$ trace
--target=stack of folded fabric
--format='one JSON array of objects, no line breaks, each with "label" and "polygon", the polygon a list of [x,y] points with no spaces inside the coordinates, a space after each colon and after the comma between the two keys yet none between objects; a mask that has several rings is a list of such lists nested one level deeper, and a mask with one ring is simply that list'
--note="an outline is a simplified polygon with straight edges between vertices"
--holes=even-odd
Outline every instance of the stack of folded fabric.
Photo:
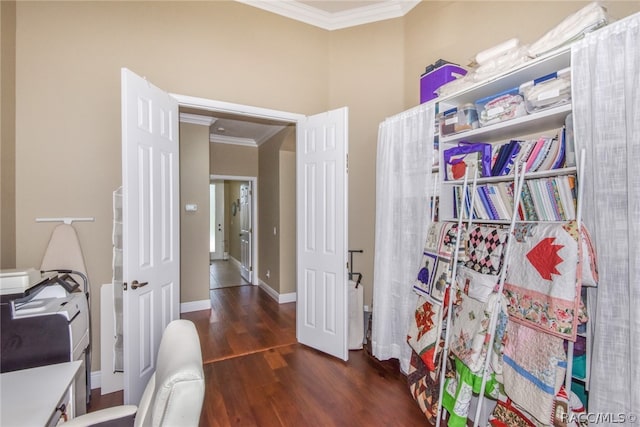
[{"label": "stack of folded fabric", "polygon": [[438,88],[437,93],[440,98],[464,90],[478,82],[484,81],[490,78],[508,71],[537,57],[552,51],[570,43],[599,28],[606,25],[609,21],[606,9],[597,2],[592,2],[575,13],[567,17],[558,25],[546,33],[539,39],[530,45],[520,44],[519,39],[513,38],[480,52],[474,57],[471,69],[464,77],[454,80]]},{"label": "stack of folded fabric", "polygon": [[478,53],[474,60],[476,67],[466,75],[461,78],[448,83],[440,87],[437,92],[440,97],[448,95],[464,89],[478,82],[483,81],[504,72],[529,60],[530,59],[527,52],[528,46],[521,46],[519,39],[513,38]]},{"label": "stack of folded fabric", "polygon": [[588,33],[593,31],[607,24],[609,20],[606,9],[596,2],[592,2],[580,10],[564,19],[561,23],[548,32],[530,46],[528,50],[529,56],[536,57],[544,54],[576,40]]},{"label": "stack of folded fabric", "polygon": [[470,78],[475,82],[480,82],[513,68],[529,60],[527,52],[528,48],[526,45],[521,46],[518,38],[513,38],[481,52],[476,55],[475,60],[478,65]]}]

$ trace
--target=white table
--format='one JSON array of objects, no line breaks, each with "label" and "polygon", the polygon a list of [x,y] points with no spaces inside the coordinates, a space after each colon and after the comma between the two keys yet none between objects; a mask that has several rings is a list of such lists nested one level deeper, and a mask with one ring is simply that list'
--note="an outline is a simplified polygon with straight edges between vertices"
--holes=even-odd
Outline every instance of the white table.
[{"label": "white table", "polygon": [[[68,390],[81,366],[81,361],[69,362],[3,373],[0,376],[0,424],[3,427],[46,426]],[[72,411],[69,415],[73,416],[73,407]],[[73,402],[72,396],[69,402]]]}]

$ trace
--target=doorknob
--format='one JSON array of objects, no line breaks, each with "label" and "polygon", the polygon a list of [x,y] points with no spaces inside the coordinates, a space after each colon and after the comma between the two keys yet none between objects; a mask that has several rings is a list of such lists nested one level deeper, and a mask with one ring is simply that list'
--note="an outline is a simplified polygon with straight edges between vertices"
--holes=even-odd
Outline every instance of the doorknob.
[{"label": "doorknob", "polygon": [[135,280],[131,282],[131,288],[135,290],[136,289],[140,287],[146,286],[148,283],[149,282],[144,282],[140,283],[136,280]]}]

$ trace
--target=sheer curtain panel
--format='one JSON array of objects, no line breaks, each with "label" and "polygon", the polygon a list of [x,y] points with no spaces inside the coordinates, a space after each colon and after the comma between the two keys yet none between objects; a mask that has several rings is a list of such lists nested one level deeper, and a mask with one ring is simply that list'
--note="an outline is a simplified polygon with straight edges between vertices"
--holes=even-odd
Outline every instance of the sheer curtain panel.
[{"label": "sheer curtain panel", "polygon": [[640,14],[635,14],[589,35],[573,46],[572,54],[574,107],[574,125],[577,147],[586,149],[583,218],[585,225],[590,228],[596,247],[600,280],[597,292],[590,288],[590,320],[594,336],[588,409],[590,413],[619,414],[640,416],[640,298],[640,55]]},{"label": "sheer curtain panel", "polygon": [[380,124],[377,149],[375,247],[373,293],[372,342],[373,355],[380,360],[399,359],[402,372],[408,372],[411,352],[406,340],[410,316],[415,312],[417,296],[412,290],[412,285],[417,276],[428,225],[430,220],[429,200],[433,191],[431,175],[433,161],[434,103],[426,103],[385,120]]}]

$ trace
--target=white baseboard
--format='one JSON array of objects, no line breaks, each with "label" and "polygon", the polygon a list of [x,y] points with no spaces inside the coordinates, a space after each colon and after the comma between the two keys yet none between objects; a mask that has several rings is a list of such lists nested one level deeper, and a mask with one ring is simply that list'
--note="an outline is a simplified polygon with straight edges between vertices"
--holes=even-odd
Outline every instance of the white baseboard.
[{"label": "white baseboard", "polygon": [[101,388],[102,384],[102,380],[101,371],[92,371],[90,375],[91,383],[91,389],[94,389]]},{"label": "white baseboard", "polygon": [[267,292],[267,294],[280,304],[284,303],[295,302],[296,300],[296,293],[280,294],[272,288],[266,283],[260,279],[258,279],[260,287]]},{"label": "white baseboard", "polygon": [[182,303],[180,305],[180,312],[183,313],[193,312],[194,311],[207,310],[211,308],[211,301],[207,299],[207,300],[194,301],[190,302]]},{"label": "white baseboard", "polygon": [[279,302],[280,304],[285,303],[296,302],[297,298],[297,294],[294,292],[290,293],[282,294],[279,295]]}]

